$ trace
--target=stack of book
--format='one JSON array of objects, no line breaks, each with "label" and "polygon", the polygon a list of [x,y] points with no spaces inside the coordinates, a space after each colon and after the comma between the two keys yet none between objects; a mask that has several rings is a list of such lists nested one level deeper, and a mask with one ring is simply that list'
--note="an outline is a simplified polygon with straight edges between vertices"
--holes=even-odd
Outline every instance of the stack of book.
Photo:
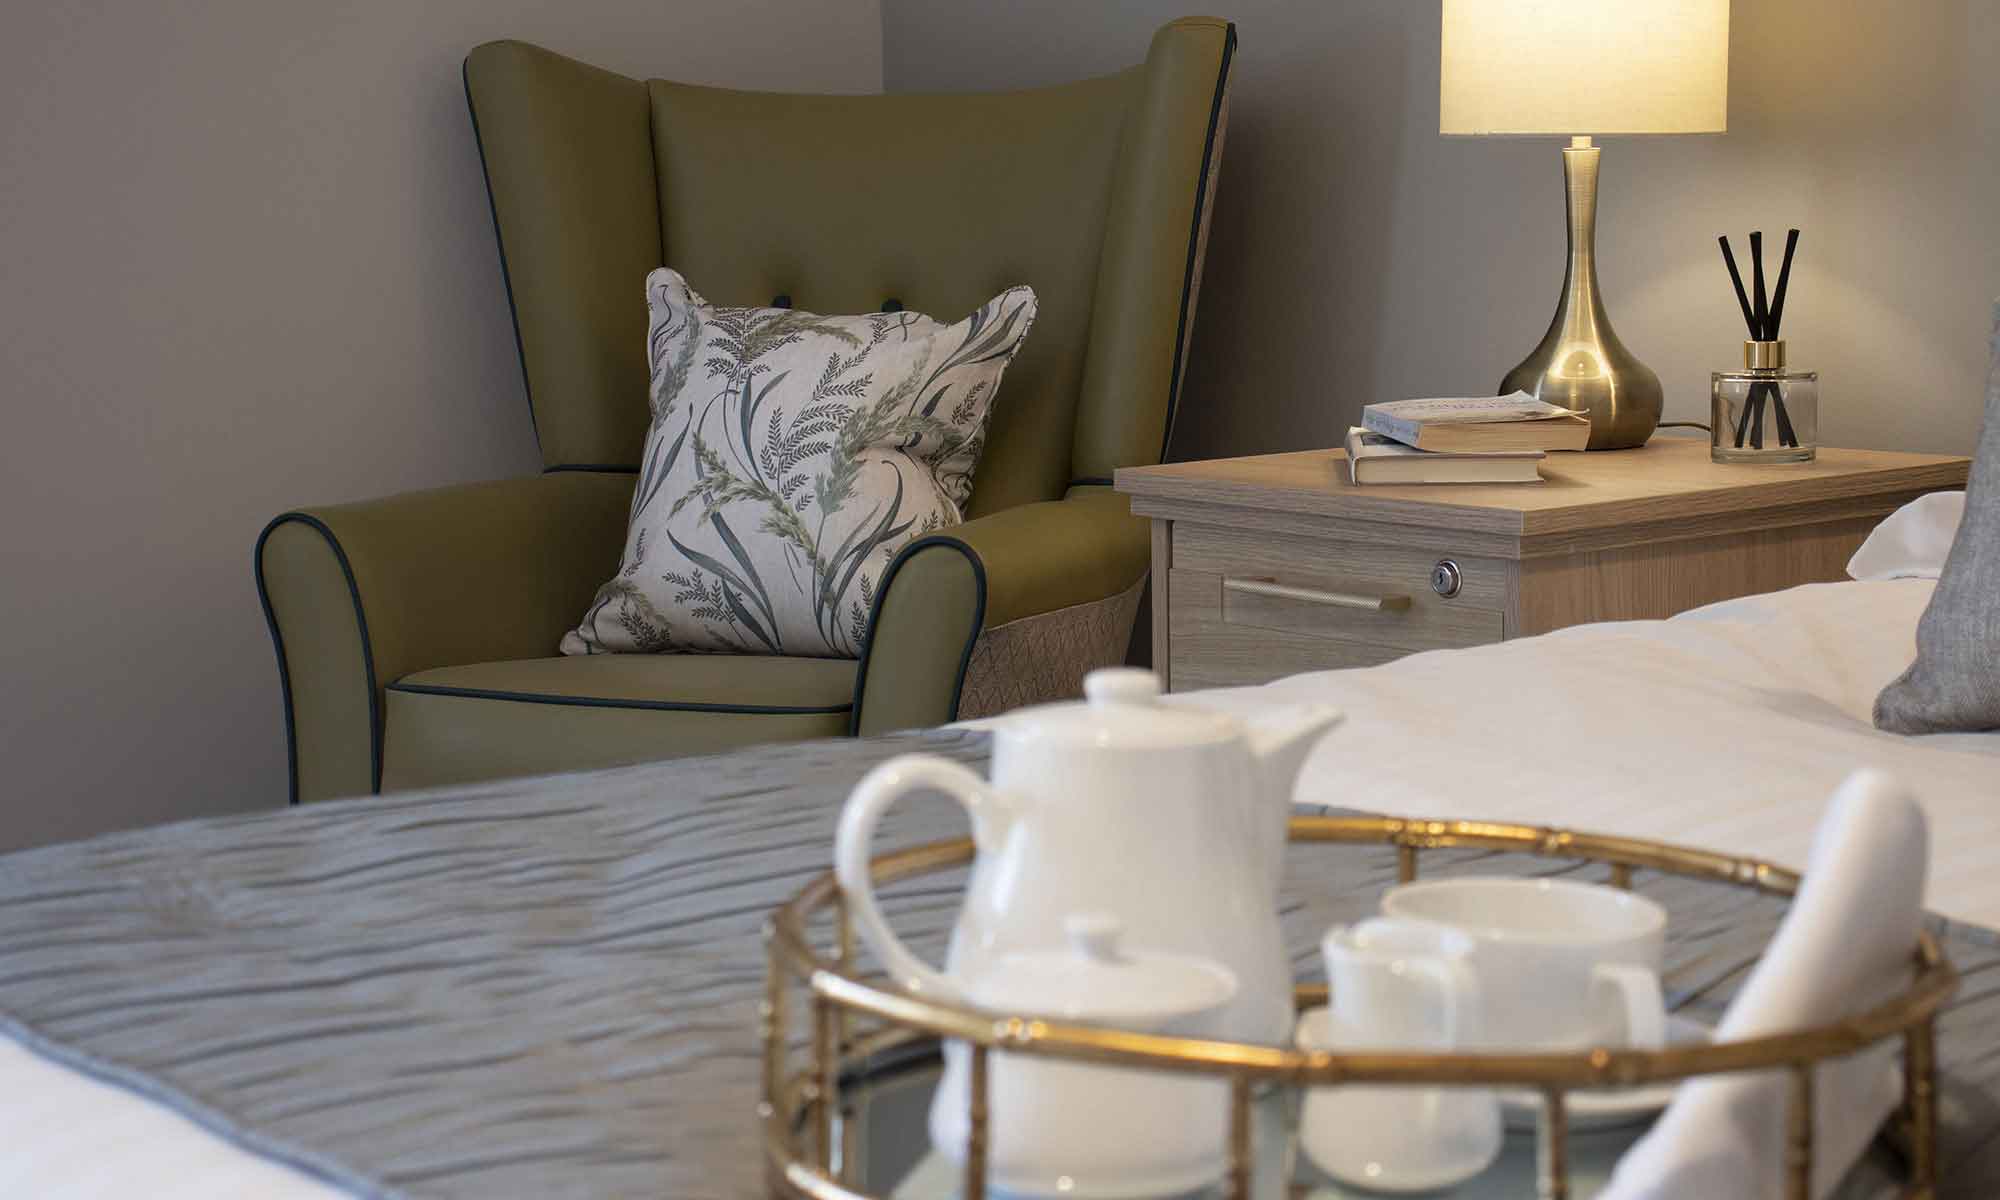
[{"label": "stack of book", "polygon": [[1587,417],[1517,391],[1509,396],[1405,400],[1364,406],[1363,425],[1349,429],[1346,441],[1348,471],[1353,484],[1466,483],[1511,483],[1540,481],[1539,464],[1548,451],[1583,450],[1591,433]]}]

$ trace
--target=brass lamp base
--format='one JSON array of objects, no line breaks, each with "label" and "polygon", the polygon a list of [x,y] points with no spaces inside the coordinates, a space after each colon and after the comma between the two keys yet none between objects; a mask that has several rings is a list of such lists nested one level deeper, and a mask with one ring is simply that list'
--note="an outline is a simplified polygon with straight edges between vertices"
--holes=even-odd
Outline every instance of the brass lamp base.
[{"label": "brass lamp base", "polygon": [[1580,136],[1563,150],[1568,222],[1568,258],[1562,296],[1549,329],[1535,349],[1503,378],[1498,392],[1525,391],[1549,403],[1587,414],[1591,423],[1590,450],[1628,448],[1644,445],[1658,426],[1664,393],[1658,376],[1627,349],[1612,330],[1601,299],[1595,265],[1594,245],[1599,149]]}]

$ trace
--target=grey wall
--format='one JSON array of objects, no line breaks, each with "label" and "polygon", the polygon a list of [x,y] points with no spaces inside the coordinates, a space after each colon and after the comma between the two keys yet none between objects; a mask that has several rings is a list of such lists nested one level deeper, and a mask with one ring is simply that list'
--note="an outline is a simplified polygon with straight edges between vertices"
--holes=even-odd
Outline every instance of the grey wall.
[{"label": "grey wall", "polygon": [[[1737,364],[1744,332],[1714,237],[1803,228],[1785,324],[1793,362],[1822,371],[1823,439],[1831,444],[1969,453],[1979,417],[1990,302],[2000,288],[2000,7],[1989,0],[1736,0],[1733,15],[1729,132],[1721,136],[1605,139],[1600,216],[1600,275],[1615,329],[1664,379],[1668,419],[1706,419],[1708,371]],[[1233,0],[1217,9],[1240,27],[1231,118],[1175,455],[1184,458],[1333,445],[1366,401],[1489,390],[1543,333],[1563,274],[1560,139],[1442,139],[1437,131],[1439,7],[1435,0]],[[1001,6],[966,0],[884,0],[885,84],[892,92],[1036,85],[1115,69],[1142,59],[1152,28],[1187,9],[1161,0],[1029,0]]]},{"label": "grey wall", "polygon": [[250,549],[263,522],[282,508],[534,470],[537,462],[458,65],[470,46],[496,37],[520,37],[623,72],[753,88],[874,92],[881,87],[880,12],[875,0],[463,0],[76,2],[0,8],[0,542],[0,848],[180,816],[283,804],[286,776],[275,663],[252,587]]},{"label": "grey wall", "polygon": [[[1057,82],[1138,62],[1153,27],[1183,10],[1161,2],[930,0],[568,0],[98,2],[0,8],[0,752],[0,847],[283,800],[284,763],[275,669],[250,581],[249,549],[265,518],[282,508],[532,470],[536,462],[457,65],[466,48],[490,37],[519,36],[624,72],[790,90],[951,90]],[[1984,1],[1737,0],[1728,135],[1608,142],[1600,225],[1603,284],[1620,334],[1664,376],[1670,418],[1704,414],[1707,370],[1732,362],[1742,331],[1711,241],[1717,232],[1805,227],[1787,323],[1794,359],[1823,370],[1828,441],[1885,447],[1969,451],[1976,427],[1988,299],[2000,292],[2000,10]],[[1538,338],[1556,298],[1562,249],[1557,141],[1441,140],[1436,129],[1437,6],[1427,0],[1244,0],[1225,8],[1242,32],[1229,137],[1176,456],[1187,457],[1331,444],[1367,400],[1488,388]]]}]

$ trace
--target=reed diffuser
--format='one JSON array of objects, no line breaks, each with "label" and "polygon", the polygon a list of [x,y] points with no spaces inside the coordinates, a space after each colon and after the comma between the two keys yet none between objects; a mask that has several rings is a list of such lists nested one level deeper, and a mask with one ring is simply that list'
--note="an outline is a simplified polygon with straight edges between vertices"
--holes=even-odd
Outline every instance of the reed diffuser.
[{"label": "reed diffuser", "polygon": [[1743,370],[1712,373],[1711,456],[1715,462],[1806,462],[1815,458],[1817,437],[1817,373],[1787,370],[1785,345],[1780,333],[1791,271],[1800,231],[1791,229],[1775,285],[1767,296],[1761,231],[1749,234],[1753,286],[1747,292],[1727,235],[1717,238],[1750,337],[1744,344]]}]

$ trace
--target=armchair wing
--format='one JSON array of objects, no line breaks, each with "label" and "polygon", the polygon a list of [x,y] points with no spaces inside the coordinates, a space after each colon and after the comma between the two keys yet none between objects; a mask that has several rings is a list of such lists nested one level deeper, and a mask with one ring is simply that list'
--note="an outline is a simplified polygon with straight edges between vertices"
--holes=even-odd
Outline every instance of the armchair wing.
[{"label": "armchair wing", "polygon": [[382,768],[382,688],[407,674],[439,666],[546,656],[586,607],[596,587],[617,570],[632,486],[629,473],[562,471],[534,477],[435,489],[362,502],[286,512],[267,525],[256,546],[255,569],[259,594],[277,651],[288,735],[292,799],[371,793],[379,788]]},{"label": "armchair wing", "polygon": [[875,603],[871,636],[857,683],[854,729],[864,735],[973,717],[1021,704],[1075,694],[1084,670],[1122,661],[1150,554],[1148,522],[1131,515],[1125,498],[1101,486],[1078,486],[1061,500],[1021,505],[955,526],[910,544],[893,562]]}]

